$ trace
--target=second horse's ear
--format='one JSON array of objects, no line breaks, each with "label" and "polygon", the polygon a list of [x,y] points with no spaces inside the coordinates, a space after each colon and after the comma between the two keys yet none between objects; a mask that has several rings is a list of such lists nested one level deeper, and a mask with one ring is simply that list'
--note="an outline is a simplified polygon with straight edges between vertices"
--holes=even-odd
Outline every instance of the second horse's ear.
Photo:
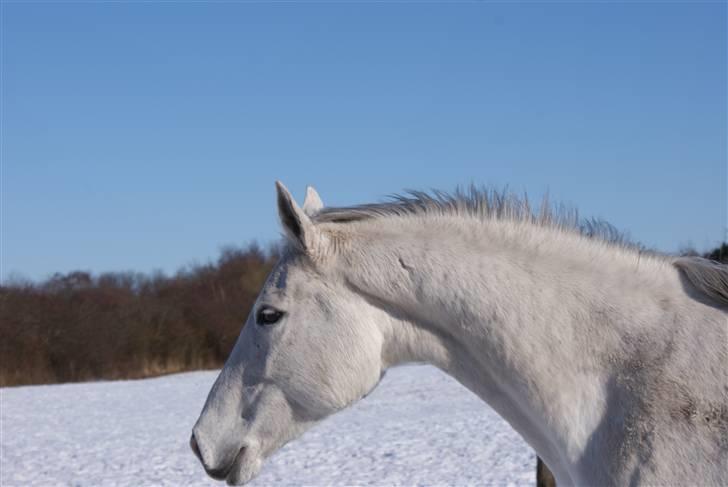
[{"label": "second horse's ear", "polygon": [[279,218],[285,234],[288,239],[301,250],[312,256],[321,254],[323,249],[321,248],[325,243],[324,237],[320,231],[312,222],[309,217],[297,204],[286,187],[280,181],[276,181],[277,199]]},{"label": "second horse's ear", "polygon": [[307,189],[306,194],[303,205],[303,209],[304,213],[310,217],[312,217],[317,214],[322,210],[324,206],[322,201],[318,193],[312,186],[308,186]]}]

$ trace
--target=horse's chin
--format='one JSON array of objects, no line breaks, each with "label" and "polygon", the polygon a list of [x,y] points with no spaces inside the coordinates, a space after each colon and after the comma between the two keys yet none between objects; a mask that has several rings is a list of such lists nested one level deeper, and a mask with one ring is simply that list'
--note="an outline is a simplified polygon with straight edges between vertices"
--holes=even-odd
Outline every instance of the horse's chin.
[{"label": "horse's chin", "polygon": [[226,478],[226,483],[229,485],[243,485],[247,483],[257,476],[260,471],[263,461],[261,457],[254,452],[247,449],[242,449],[240,452]]}]

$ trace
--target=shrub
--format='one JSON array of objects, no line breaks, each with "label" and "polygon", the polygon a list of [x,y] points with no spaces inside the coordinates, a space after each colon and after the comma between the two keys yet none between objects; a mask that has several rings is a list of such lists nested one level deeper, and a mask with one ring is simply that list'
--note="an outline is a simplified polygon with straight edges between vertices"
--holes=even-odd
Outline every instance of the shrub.
[{"label": "shrub", "polygon": [[230,352],[260,288],[276,259],[276,252],[264,252],[254,244],[246,248],[224,248],[216,263],[189,267],[171,277],[130,273],[106,273],[95,277],[86,272],[58,273],[43,283],[15,282],[0,286],[0,386],[106,379],[138,378],[195,369],[220,367]]}]

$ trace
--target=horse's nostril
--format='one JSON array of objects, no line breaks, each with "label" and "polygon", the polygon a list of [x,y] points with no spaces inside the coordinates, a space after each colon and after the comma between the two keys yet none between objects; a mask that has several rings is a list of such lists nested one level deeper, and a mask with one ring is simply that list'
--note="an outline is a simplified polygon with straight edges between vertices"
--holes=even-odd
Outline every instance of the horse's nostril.
[{"label": "horse's nostril", "polygon": [[192,450],[196,456],[200,461],[202,461],[202,457],[195,437],[194,432],[191,436],[190,441],[190,446]]}]

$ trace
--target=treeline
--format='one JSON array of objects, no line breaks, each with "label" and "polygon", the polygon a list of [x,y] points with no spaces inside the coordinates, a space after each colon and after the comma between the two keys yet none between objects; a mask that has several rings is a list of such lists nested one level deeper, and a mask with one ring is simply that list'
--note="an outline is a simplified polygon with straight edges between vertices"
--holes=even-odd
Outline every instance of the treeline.
[{"label": "treeline", "polygon": [[16,282],[0,286],[0,386],[108,379],[137,378],[189,370],[220,367],[231,350],[264,280],[277,258],[275,250],[266,252],[254,245],[244,249],[225,248],[215,263],[190,267],[172,276],[125,273],[107,273],[95,276],[85,272],[59,273],[42,283]]},{"label": "treeline", "polygon": [[[108,273],[95,276],[85,272],[57,274],[43,283],[17,282],[0,285],[0,386],[83,381],[87,380],[139,378],[175,372],[220,367],[228,355],[267,275],[277,259],[276,250],[265,252],[254,245],[244,249],[225,248],[215,263],[190,267],[172,276],[125,273]],[[724,244],[703,256],[728,264],[728,244]]]},{"label": "treeline", "polygon": [[724,242],[718,247],[711,251],[704,254],[703,257],[726,264],[728,264],[728,243]]}]

